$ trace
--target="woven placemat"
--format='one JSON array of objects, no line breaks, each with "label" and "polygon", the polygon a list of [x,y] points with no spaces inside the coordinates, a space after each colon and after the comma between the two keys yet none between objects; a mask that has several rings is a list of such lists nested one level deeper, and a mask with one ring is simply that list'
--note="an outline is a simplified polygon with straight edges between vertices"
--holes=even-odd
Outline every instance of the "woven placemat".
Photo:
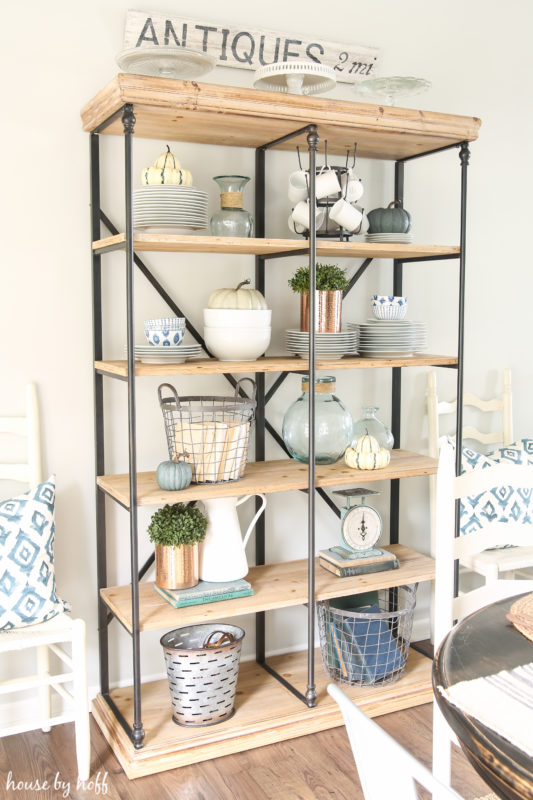
[{"label": "woven placemat", "polygon": [[530,640],[533,641],[533,593],[518,599],[511,607],[510,611],[507,618],[520,632]]},{"label": "woven placemat", "polygon": [[489,794],[482,797],[478,797],[474,799],[476,800],[500,800],[500,799],[496,794],[492,793]]}]

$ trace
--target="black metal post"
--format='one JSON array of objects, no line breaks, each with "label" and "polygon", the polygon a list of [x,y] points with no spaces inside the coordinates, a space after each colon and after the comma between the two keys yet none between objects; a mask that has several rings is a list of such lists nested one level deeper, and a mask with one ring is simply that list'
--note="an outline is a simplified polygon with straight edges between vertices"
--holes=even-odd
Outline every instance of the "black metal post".
[{"label": "black metal post", "polygon": [[[261,238],[265,237],[265,148],[257,148],[255,155],[255,206],[256,236]],[[257,400],[255,430],[255,461],[265,461],[265,373],[255,373],[257,389]],[[264,611],[256,614],[256,661],[261,664],[265,664],[266,652],[266,616]],[[256,565],[264,565],[266,559],[265,536],[266,523],[265,514],[261,514],[256,524],[255,535],[255,557]],[[265,290],[265,270],[264,259],[255,256],[255,286],[264,296]],[[255,506],[257,512],[261,504],[260,498],[256,497]]]},{"label": "black metal post", "polygon": [[134,347],[134,262],[133,239],[132,176],[132,140],[135,122],[132,104],[125,104],[122,119],[124,130],[125,158],[125,208],[126,230],[126,286],[127,308],[127,351],[128,373],[128,422],[129,444],[130,548],[132,620],[133,673],[134,697],[134,721],[132,731],[132,741],[136,748],[142,747],[145,734],[141,717],[141,684],[139,612],[138,569],[137,493],[136,422],[135,370]]},{"label": "black metal post", "polygon": [[[455,468],[457,476],[461,473],[462,451],[463,407],[464,348],[465,283],[466,243],[466,218],[467,196],[467,172],[469,161],[470,151],[468,142],[463,142],[460,147],[459,155],[461,167],[461,197],[460,220],[460,261],[458,319],[458,353],[457,385],[456,428],[456,461]],[[455,537],[459,536],[460,530],[460,501],[457,499],[455,507]],[[458,565],[456,561],[454,577],[454,593],[457,597],[458,589]]]},{"label": "black metal post", "polygon": [[[394,446],[398,449],[401,445],[401,393],[402,373],[400,367],[392,367],[391,429],[394,439]],[[391,481],[390,496],[390,543],[396,545],[399,541],[399,515],[400,493],[400,482],[398,478]],[[395,198],[403,205],[404,195],[404,165],[403,161],[396,161],[395,166],[394,186]],[[393,268],[393,295],[398,296],[403,294],[403,262],[395,258]]]},{"label": "black metal post", "polygon": [[[97,562],[99,657],[100,685],[101,694],[109,693],[109,660],[108,615],[107,608],[100,595],[100,589],[107,587],[105,495],[96,484],[96,477],[105,473],[103,380],[103,376],[95,371],[93,384],[94,396],[95,471]],[[102,333],[102,298],[101,275],[101,256],[92,251],[92,295],[93,317],[93,361],[101,361],[103,356]],[[100,239],[100,162],[99,135],[93,132],[90,137],[91,224],[91,242]]]},{"label": "black metal post", "polygon": [[316,126],[311,126],[307,138],[309,157],[309,203],[310,209],[309,232],[309,399],[308,509],[308,681],[306,695],[306,700],[309,707],[315,706],[317,696],[314,671],[314,655],[315,638],[314,634],[315,616],[315,424],[315,393],[316,371],[315,335],[316,317],[316,220],[314,211],[316,200],[316,157],[319,139]]}]

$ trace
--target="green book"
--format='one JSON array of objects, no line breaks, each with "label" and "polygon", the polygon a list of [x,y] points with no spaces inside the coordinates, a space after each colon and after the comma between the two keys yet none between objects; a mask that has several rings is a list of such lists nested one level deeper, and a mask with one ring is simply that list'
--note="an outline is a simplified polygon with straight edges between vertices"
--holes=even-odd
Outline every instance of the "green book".
[{"label": "green book", "polygon": [[155,589],[168,603],[177,608],[202,604],[237,598],[249,596],[253,595],[253,590],[250,583],[243,579],[224,582],[213,582],[201,581],[195,586],[187,589],[179,590],[173,590],[165,589],[154,584]]}]

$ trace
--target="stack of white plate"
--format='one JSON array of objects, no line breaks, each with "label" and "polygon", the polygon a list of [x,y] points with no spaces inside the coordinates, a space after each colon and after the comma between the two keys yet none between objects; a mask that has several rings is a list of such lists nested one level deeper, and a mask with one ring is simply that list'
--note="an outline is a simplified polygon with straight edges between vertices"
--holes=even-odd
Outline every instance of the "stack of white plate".
[{"label": "stack of white plate", "polygon": [[414,322],[403,320],[381,320],[369,319],[367,323],[359,324],[348,323],[349,328],[358,331],[359,339],[358,350],[361,356],[370,357],[376,357],[401,358],[408,357],[427,348],[427,337],[426,322]]},{"label": "stack of white plate", "polygon": [[367,242],[382,243],[412,243],[413,238],[411,233],[378,233],[374,234],[366,234],[365,239]]},{"label": "stack of white plate", "polygon": [[149,232],[171,233],[184,229],[198,230],[207,228],[207,193],[190,186],[160,184],[144,186],[133,192],[134,227]]},{"label": "stack of white plate", "polygon": [[[342,358],[345,354],[354,354],[357,350],[357,331],[352,330],[335,333],[315,333],[316,349],[316,356],[321,358],[338,359]],[[309,333],[296,330],[286,330],[286,346],[288,351],[292,354],[298,355],[303,358],[307,358],[309,351]]]},{"label": "stack of white plate", "polygon": [[[183,363],[186,359],[202,357],[202,347],[198,344],[182,344],[175,346],[134,345],[134,352],[135,360],[139,360],[144,363],[164,364],[171,363]],[[125,346],[125,351],[128,352]]]}]

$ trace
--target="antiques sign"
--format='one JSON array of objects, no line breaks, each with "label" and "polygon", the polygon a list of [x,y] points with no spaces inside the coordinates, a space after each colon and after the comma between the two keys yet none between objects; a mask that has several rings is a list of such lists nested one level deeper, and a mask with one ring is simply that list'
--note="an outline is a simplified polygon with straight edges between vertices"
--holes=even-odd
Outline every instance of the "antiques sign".
[{"label": "antiques sign", "polygon": [[221,66],[255,70],[261,66],[275,62],[309,60],[330,66],[335,70],[337,82],[353,83],[374,74],[379,52],[377,48],[350,44],[325,41],[319,37],[311,38],[266,30],[253,30],[242,26],[238,27],[204,22],[192,19],[130,10],[127,14],[124,42],[124,49],[147,46],[180,47],[205,52],[213,56],[217,65]]}]

